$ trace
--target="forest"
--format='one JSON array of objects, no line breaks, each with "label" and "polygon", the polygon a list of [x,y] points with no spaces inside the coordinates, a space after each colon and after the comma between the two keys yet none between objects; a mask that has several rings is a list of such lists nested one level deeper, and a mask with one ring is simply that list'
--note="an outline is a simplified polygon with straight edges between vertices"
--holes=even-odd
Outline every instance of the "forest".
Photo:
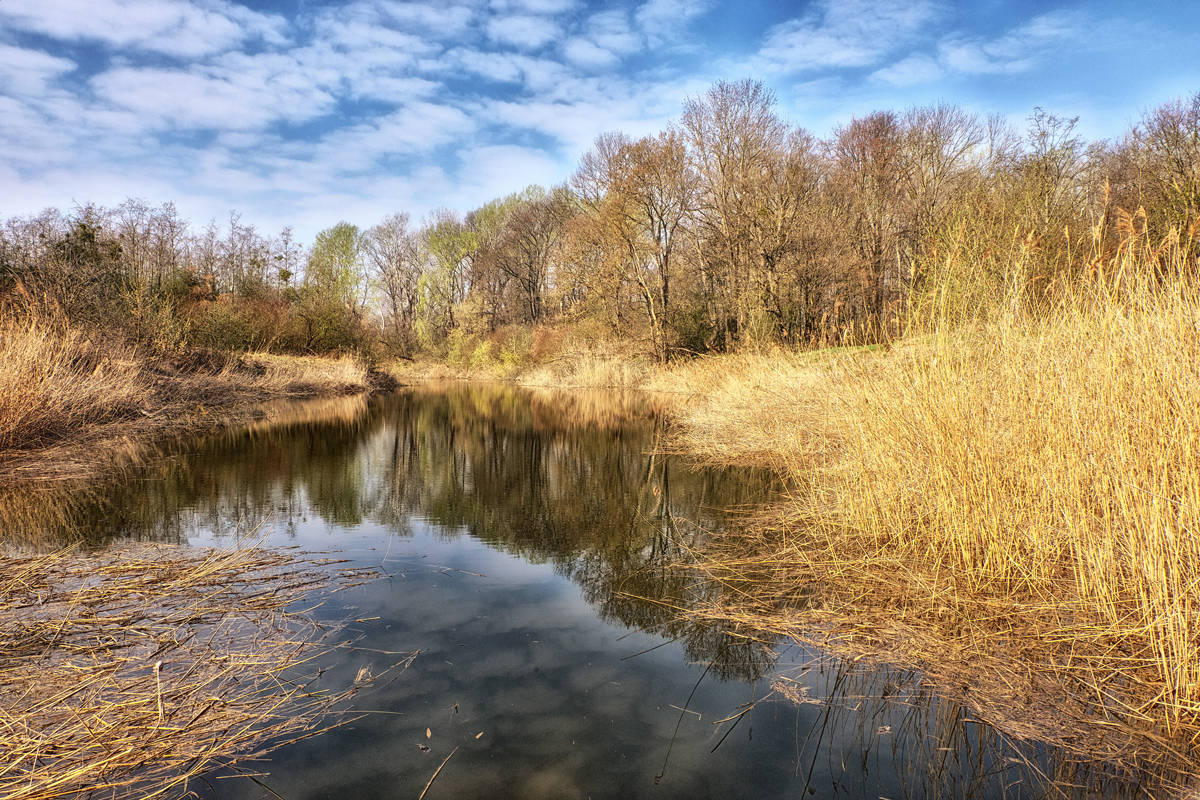
[{"label": "forest", "polygon": [[[696,354],[882,343],[941,325],[987,320],[1015,305],[1040,315],[1101,272],[1124,247],[1154,251],[1172,239],[1194,262],[1200,213],[1200,93],[1151,108],[1120,138],[1090,143],[1077,133],[1077,121],[1034,109],[1024,129],[945,104],[875,112],[840,124],[825,140],[782,119],[773,93],[759,80],[721,81],[685,103],[680,116],[661,133],[637,139],[619,132],[601,133],[564,185],[530,186],[466,212],[439,207],[418,220],[400,209],[367,228],[341,220],[302,244],[289,228],[267,235],[237,214],[201,226],[181,217],[174,205],[131,198],[112,209],[92,204],[5,219],[0,226],[0,301],[6,328],[38,321],[65,329],[104,329],[143,352],[162,354],[190,347],[301,354],[360,353],[373,360],[428,358],[466,365],[536,360],[550,330],[569,331],[581,341],[620,341],[632,353],[660,363]],[[1162,259],[1140,261],[1152,272]]]}]

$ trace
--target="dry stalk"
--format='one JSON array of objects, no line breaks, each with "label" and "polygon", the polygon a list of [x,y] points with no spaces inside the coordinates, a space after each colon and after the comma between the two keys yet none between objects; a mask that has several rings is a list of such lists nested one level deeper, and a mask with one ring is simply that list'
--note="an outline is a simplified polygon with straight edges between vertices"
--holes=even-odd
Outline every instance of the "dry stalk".
[{"label": "dry stalk", "polygon": [[323,630],[306,616],[289,612],[289,605],[334,577],[291,552],[251,549],[223,551],[144,547],[93,555],[59,553],[0,556],[0,737],[6,756],[0,764],[0,799],[40,800],[70,795],[155,797],[183,792],[192,777],[218,766],[259,757],[283,741],[312,727],[342,697],[317,690],[299,668],[319,653]]}]

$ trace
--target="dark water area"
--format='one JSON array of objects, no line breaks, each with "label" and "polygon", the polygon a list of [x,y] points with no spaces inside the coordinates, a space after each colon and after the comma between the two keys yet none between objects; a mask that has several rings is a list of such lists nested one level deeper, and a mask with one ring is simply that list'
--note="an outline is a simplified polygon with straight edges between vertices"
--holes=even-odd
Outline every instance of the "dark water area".
[{"label": "dark water area", "polygon": [[[308,600],[319,620],[348,623],[338,636],[347,643],[303,668],[322,671],[320,686],[331,692],[349,687],[363,674],[384,675],[353,698],[350,724],[276,750],[267,761],[209,777],[188,787],[201,798],[417,798],[441,765],[426,798],[1010,798],[1135,795],[1133,785],[1103,782],[1055,753],[1006,741],[959,706],[922,688],[917,674],[848,663],[802,647],[688,622],[686,610],[729,589],[680,568],[708,538],[736,527],[739,512],[776,497],[781,488],[769,473],[745,469],[704,469],[663,453],[668,421],[652,398],[620,394],[555,392],[457,384],[404,389],[390,395],[301,404],[273,414],[273,421],[195,441],[160,446],[103,488],[0,497],[9,537],[85,537],[93,548],[128,540],[225,547],[249,541],[335,552],[351,566],[377,568],[379,579]],[[1077,791],[1055,784],[1065,779],[1091,786]],[[417,651],[409,667],[387,672]]]}]

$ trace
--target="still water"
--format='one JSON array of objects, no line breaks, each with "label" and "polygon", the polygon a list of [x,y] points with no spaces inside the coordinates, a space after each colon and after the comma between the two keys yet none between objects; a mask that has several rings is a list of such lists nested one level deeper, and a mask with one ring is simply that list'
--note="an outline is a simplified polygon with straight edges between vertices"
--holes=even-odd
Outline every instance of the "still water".
[{"label": "still water", "polygon": [[686,609],[725,590],[680,567],[706,539],[736,525],[738,511],[769,500],[781,489],[769,474],[743,469],[703,469],[663,454],[667,422],[651,398],[611,394],[539,392],[508,387],[459,385],[408,388],[389,395],[299,404],[265,423],[194,442],[163,446],[114,485],[62,501],[28,524],[86,533],[95,545],[128,539],[225,547],[247,539],[337,553],[355,566],[378,568],[380,579],[326,596],[314,616],[333,622],[351,620],[338,636],[354,645],[329,652],[317,664],[327,691],[346,689],[364,669],[379,675],[417,651],[415,659],[354,697],[350,724],[275,751],[254,780],[229,772],[190,787],[202,798],[417,798],[443,762],[427,798],[1001,798],[1060,796],[1049,784],[1071,769],[1035,746],[1015,746],[976,722],[961,707],[923,691],[915,674],[849,665],[789,643],[751,639],[685,621]]}]

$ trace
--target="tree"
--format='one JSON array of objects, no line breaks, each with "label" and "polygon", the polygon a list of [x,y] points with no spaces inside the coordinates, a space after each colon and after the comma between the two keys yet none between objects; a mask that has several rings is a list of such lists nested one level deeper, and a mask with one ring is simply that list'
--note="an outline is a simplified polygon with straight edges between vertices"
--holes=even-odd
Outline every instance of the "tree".
[{"label": "tree", "polygon": [[420,278],[418,288],[419,295],[416,325],[418,337],[428,344],[445,337],[456,327],[455,310],[465,297],[466,289],[465,277],[472,257],[476,250],[475,235],[465,224],[458,212],[445,208],[437,208],[430,212],[420,230],[419,236],[429,257],[427,268]]},{"label": "tree", "polygon": [[346,222],[341,222],[317,234],[307,262],[305,274],[305,285],[316,290],[324,297],[343,306],[356,317],[361,316],[369,296],[370,282],[365,266],[365,257],[367,249],[367,237],[358,227]]},{"label": "tree", "polygon": [[[1186,100],[1171,101],[1146,114],[1133,133],[1139,150],[1141,200],[1150,216],[1150,223],[1157,237],[1165,237],[1172,228],[1183,233],[1200,215],[1200,90]],[[1193,247],[1200,248],[1200,242],[1193,241]]]},{"label": "tree", "polygon": [[558,241],[561,222],[568,209],[566,197],[561,190],[547,191],[539,186],[532,186],[504,200],[506,207],[502,225],[488,243],[487,251],[480,251],[480,257],[510,279],[518,297],[514,317],[516,322],[533,323],[541,322],[544,312],[544,296],[550,275],[554,249]]},{"label": "tree", "polygon": [[386,217],[368,231],[366,242],[367,257],[373,269],[395,340],[403,349],[408,349],[416,315],[419,296],[418,288],[425,261],[418,233],[410,228],[409,213],[396,213]]},{"label": "tree", "polygon": [[672,279],[683,226],[694,211],[697,191],[697,176],[689,161],[683,138],[678,132],[669,131],[658,136],[632,141],[625,137],[609,135],[599,137],[593,149],[584,158],[574,183],[600,223],[606,226],[611,237],[621,244],[625,276],[636,285],[649,322],[652,347],[657,360],[666,360],[669,350],[667,327],[671,306]]},{"label": "tree", "polygon": [[702,264],[717,339],[729,346],[745,335],[748,324],[764,315],[761,297],[763,259],[752,252],[751,229],[762,209],[760,191],[788,137],[788,128],[775,113],[776,96],[761,82],[749,79],[737,82],[719,81],[702,96],[686,100],[680,126],[691,150],[694,167],[699,177],[697,248]]},{"label": "tree", "polygon": [[831,147],[838,204],[852,238],[855,261],[851,269],[857,285],[850,312],[853,323],[862,336],[875,337],[887,330],[889,302],[899,294],[902,270],[899,259],[899,238],[904,228],[901,209],[904,176],[903,129],[897,116],[890,111],[873,113],[836,129]]}]

